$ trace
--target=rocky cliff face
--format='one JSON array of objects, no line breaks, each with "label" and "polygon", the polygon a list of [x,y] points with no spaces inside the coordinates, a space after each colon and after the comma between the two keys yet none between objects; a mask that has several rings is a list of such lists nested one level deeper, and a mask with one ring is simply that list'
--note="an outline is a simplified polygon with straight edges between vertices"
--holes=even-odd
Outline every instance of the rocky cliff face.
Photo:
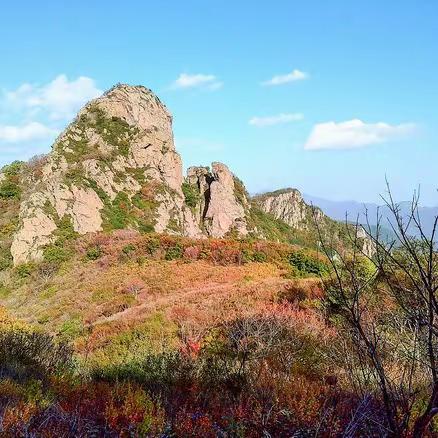
[{"label": "rocky cliff face", "polygon": [[[298,190],[289,188],[267,193],[254,197],[254,202],[265,212],[284,222],[294,229],[307,231],[311,229],[315,229],[315,220],[319,225],[320,231],[327,235],[333,237],[333,234],[339,234],[339,228],[344,226],[331,219],[324,214],[320,208],[306,204],[301,194]],[[357,230],[358,243],[362,252],[370,257],[375,253],[375,247],[372,241],[367,235],[363,227],[359,226]],[[356,231],[352,228],[351,234],[353,237]],[[335,236],[337,239],[342,240],[341,236]]]},{"label": "rocky cliff face", "polygon": [[149,89],[141,86],[117,85],[100,97],[87,104],[56,141],[49,156],[25,164],[15,163],[0,172],[0,271],[12,261],[17,264],[50,258],[69,239],[81,234],[118,229],[129,229],[141,232],[164,232],[192,237],[252,236],[281,241],[295,241],[297,236],[294,230],[306,230],[307,235],[315,214],[323,222],[331,221],[319,210],[306,205],[298,191],[293,189],[280,190],[250,199],[242,182],[236,178],[224,164],[214,162],[210,167],[191,167],[184,179],[181,159],[175,148],[172,129],[172,118],[167,109]]},{"label": "rocky cliff face", "polygon": [[236,179],[227,166],[221,163],[213,162],[211,169],[204,167],[193,167],[188,169],[186,184],[199,194],[199,200],[194,206],[194,213],[198,222],[202,224],[205,231],[209,236],[216,237],[222,237],[231,231],[235,231],[242,236],[248,233],[245,210],[250,208],[249,202],[245,194],[239,199]]},{"label": "rocky cliff face", "polygon": [[[20,211],[18,228],[13,238],[11,253],[15,264],[43,258],[44,251],[49,245],[56,244],[62,227],[71,227],[73,232],[80,234],[120,228],[132,228],[137,230],[175,233],[193,237],[205,235],[220,237],[235,228],[240,234],[245,234],[244,209],[234,197],[234,177],[225,165],[214,163],[211,172],[205,168],[191,169],[184,183],[181,158],[175,149],[172,128],[172,118],[167,109],[151,91],[141,86],[118,85],[84,107],[77,117],[57,139],[33,186],[24,191]],[[182,189],[193,185],[197,187],[197,198],[188,200]]]},{"label": "rocky cliff face", "polygon": [[281,220],[293,228],[300,229],[308,229],[314,218],[321,219],[325,216],[319,208],[310,206],[306,204],[300,192],[295,189],[284,189],[273,192],[271,192],[256,196],[254,200],[260,207],[264,211],[271,214],[275,217]]}]

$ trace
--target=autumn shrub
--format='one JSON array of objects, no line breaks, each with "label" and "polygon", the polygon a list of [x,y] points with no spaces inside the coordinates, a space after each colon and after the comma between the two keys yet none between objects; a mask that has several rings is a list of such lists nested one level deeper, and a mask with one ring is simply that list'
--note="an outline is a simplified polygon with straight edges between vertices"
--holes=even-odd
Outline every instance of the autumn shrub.
[{"label": "autumn shrub", "polygon": [[23,381],[31,379],[48,379],[52,375],[66,371],[72,366],[72,350],[67,344],[56,341],[50,334],[22,329],[0,330],[0,376],[3,378],[7,377],[19,381]]},{"label": "autumn shrub", "polygon": [[278,293],[278,297],[280,301],[285,301],[291,303],[295,303],[300,304],[307,300],[318,300],[322,298],[323,294],[322,285],[320,281],[312,279],[301,279],[299,280],[292,280],[286,283]]},{"label": "autumn shrub", "polygon": [[312,257],[303,251],[297,251],[299,252],[294,252],[289,255],[289,262],[300,274],[305,275],[323,275],[329,272],[329,268],[327,264],[315,257]]},{"label": "autumn shrub", "polygon": [[88,248],[86,252],[86,258],[89,260],[95,260],[99,259],[102,255],[102,250],[99,245],[95,245]]},{"label": "autumn shrub", "polygon": [[115,384],[112,390],[110,399],[105,409],[105,417],[111,428],[121,436],[125,434],[132,434],[133,431],[140,436],[155,436],[163,431],[165,423],[165,414],[159,403],[151,398],[146,391],[137,386],[129,384]]}]

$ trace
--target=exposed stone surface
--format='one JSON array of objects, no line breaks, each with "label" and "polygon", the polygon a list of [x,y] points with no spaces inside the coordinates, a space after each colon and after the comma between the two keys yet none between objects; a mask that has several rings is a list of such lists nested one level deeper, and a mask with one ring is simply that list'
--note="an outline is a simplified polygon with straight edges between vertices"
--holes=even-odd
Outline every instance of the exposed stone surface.
[{"label": "exposed stone surface", "polygon": [[235,178],[227,166],[221,163],[214,162],[211,167],[211,171],[206,167],[193,167],[189,168],[186,180],[189,185],[195,188],[199,194],[199,200],[192,210],[196,220],[203,225],[202,226],[208,236],[217,237],[222,237],[233,230],[240,235],[246,235],[248,232],[246,221],[245,207],[249,208],[249,204],[246,198],[241,202],[236,195],[236,189]]},{"label": "exposed stone surface", "polygon": [[[190,184],[196,185],[199,196],[196,205],[187,205],[182,189],[183,179],[181,158],[175,149],[172,128],[172,118],[167,109],[151,91],[140,86],[117,85],[102,96],[90,102],[81,110],[76,118],[57,139],[36,184],[25,191],[20,212],[20,226],[15,234],[11,251],[15,263],[42,258],[44,247],[56,240],[57,223],[66,217],[70,218],[74,231],[81,234],[109,229],[122,225],[128,228],[151,228],[158,232],[176,233],[192,237],[207,235],[221,237],[231,230],[246,234],[244,207],[235,198],[234,177],[225,165],[214,163],[211,172],[206,168],[194,168],[189,170],[187,180]],[[111,213],[120,207],[121,195],[123,207],[129,210],[129,217],[124,224],[115,224]]]},{"label": "exposed stone surface", "polygon": [[[15,235],[11,250],[15,263],[42,257],[41,249],[53,240],[52,234],[56,227],[56,222],[66,216],[70,217],[75,231],[80,234],[101,231],[104,219],[102,213],[105,206],[110,208],[119,193],[124,193],[130,199],[142,190],[146,183],[156,182],[161,188],[152,196],[156,198],[154,216],[148,219],[157,231],[167,231],[171,221],[175,229],[182,229],[185,221],[190,222],[190,215],[185,214],[184,201],[181,186],[183,180],[181,159],[174,146],[171,117],[167,109],[151,91],[141,86],[137,87],[118,85],[85,106],[72,123],[58,138],[42,172],[42,176],[36,187],[30,189],[21,206],[20,227]],[[191,226],[190,233],[197,233]]]},{"label": "exposed stone surface", "polygon": [[[315,220],[319,225],[320,229],[325,235],[333,231],[330,227],[330,223],[336,223],[324,214],[320,208],[306,204],[300,192],[295,189],[288,188],[256,196],[254,200],[262,210],[281,220],[293,228],[300,230],[308,230],[315,225]],[[376,249],[372,241],[367,235],[362,226],[359,226],[357,230],[357,237],[359,238],[360,250],[370,258],[375,253]],[[334,236],[326,236],[329,238]],[[354,234],[354,229],[351,233]]]},{"label": "exposed stone surface", "polygon": [[[141,86],[130,86],[121,84],[114,87],[102,96],[85,105],[76,118],[57,139],[51,152],[36,170],[27,172],[26,181],[22,181],[21,205],[17,203],[15,217],[18,222],[10,250],[15,264],[42,259],[46,246],[58,243],[60,228],[67,223],[78,235],[105,230],[125,229],[173,233],[193,237],[223,237],[229,234],[244,236],[251,232],[254,236],[272,238],[255,218],[261,209],[294,228],[307,229],[314,211],[319,219],[325,218],[321,211],[306,205],[298,191],[291,189],[265,194],[250,201],[243,185],[231,172],[226,165],[216,162],[210,167],[190,167],[184,180],[181,159],[175,148],[172,129],[172,118],[167,109],[151,91]],[[254,201],[258,205],[257,209],[251,207]],[[0,172],[0,181],[5,177]]]},{"label": "exposed stone surface", "polygon": [[256,202],[262,209],[264,211],[271,214],[294,228],[301,229],[307,229],[309,225],[314,219],[320,220],[325,216],[319,208],[313,207],[306,204],[300,192],[295,189],[285,189],[257,196],[254,198]]},{"label": "exposed stone surface", "polygon": [[229,232],[234,229],[241,235],[247,234],[245,215],[245,211],[243,205],[239,203],[236,197],[234,176],[224,164],[216,162],[212,164],[212,175],[213,179],[210,184],[208,206],[205,216],[206,222],[205,226],[209,235],[216,237],[222,237]]},{"label": "exposed stone surface", "polygon": [[357,231],[357,237],[363,242],[359,242],[361,243],[361,249],[364,254],[369,257],[372,257],[376,252],[376,246],[374,242],[370,239],[365,230],[362,226],[359,225]]},{"label": "exposed stone surface", "polygon": [[35,193],[29,198],[29,202],[22,206],[22,223],[20,228],[16,234],[12,243],[11,252],[15,264],[24,263],[33,260],[38,260],[42,258],[44,245],[51,243],[53,239],[52,233],[57,229],[56,223],[48,215],[44,213],[44,206],[46,199],[42,193]]}]

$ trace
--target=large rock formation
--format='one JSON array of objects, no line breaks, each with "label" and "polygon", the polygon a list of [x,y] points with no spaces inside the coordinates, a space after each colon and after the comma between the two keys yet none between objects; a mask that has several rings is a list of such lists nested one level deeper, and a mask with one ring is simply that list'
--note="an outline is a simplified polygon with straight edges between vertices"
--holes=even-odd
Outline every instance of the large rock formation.
[{"label": "large rock formation", "polygon": [[[233,176],[226,166],[214,162],[211,172],[204,168],[189,171],[188,180],[184,183],[181,158],[175,149],[172,128],[172,118],[167,109],[151,91],[141,86],[117,85],[102,96],[88,103],[56,141],[34,185],[25,190],[21,206],[19,227],[13,238],[11,251],[15,264],[42,259],[44,248],[57,241],[60,227],[67,218],[75,232],[81,234],[117,228],[130,228],[149,231],[176,233],[193,237],[207,235],[221,237],[233,229],[242,234],[246,233],[244,209],[235,198]],[[202,195],[189,205],[183,192],[184,184],[195,184]]]},{"label": "large rock formation", "polygon": [[331,219],[323,213],[321,209],[315,206],[306,204],[300,192],[296,189],[288,188],[259,195],[253,198],[254,202],[265,212],[284,222],[294,229],[307,231],[313,229],[316,234],[316,224],[319,228],[319,232],[323,234],[329,240],[334,238],[345,243],[351,240],[350,244],[352,244],[357,232],[357,243],[363,253],[369,257],[373,256],[375,252],[375,246],[372,241],[368,236],[362,226],[358,226],[356,230],[352,224],[350,232],[351,238],[339,236],[340,227],[344,231],[344,224],[341,224]]},{"label": "large rock formation", "polygon": [[320,221],[324,216],[322,212],[319,208],[307,205],[299,191],[295,189],[290,188],[288,189],[284,189],[259,195],[254,198],[255,202],[259,205],[261,209],[286,223],[293,228],[302,229],[308,229],[310,224],[316,219]]},{"label": "large rock formation", "polygon": [[277,191],[250,199],[241,181],[236,178],[224,164],[215,162],[210,167],[191,167],[184,179],[181,158],[175,149],[172,128],[172,118],[167,109],[151,91],[141,86],[117,85],[100,97],[88,103],[58,138],[48,156],[24,165],[16,163],[0,174],[0,227],[0,271],[13,259],[14,264],[44,259],[50,251],[62,247],[65,240],[81,234],[118,229],[132,229],[141,232],[165,232],[199,238],[204,237],[244,236],[250,233],[255,237],[286,241],[295,240],[294,230],[307,230],[315,215],[325,223],[329,221],[320,210],[306,205],[298,191],[291,189]]},{"label": "large rock formation", "polygon": [[246,209],[250,209],[250,204],[244,192],[239,198],[238,188],[239,182],[230,171],[227,166],[221,163],[214,162],[211,167],[211,171],[205,167],[195,167],[189,168],[186,183],[200,194],[199,201],[194,207],[195,218],[200,222],[208,235],[214,237],[222,237],[231,231],[235,231],[241,235],[246,235],[248,232],[246,221]]}]

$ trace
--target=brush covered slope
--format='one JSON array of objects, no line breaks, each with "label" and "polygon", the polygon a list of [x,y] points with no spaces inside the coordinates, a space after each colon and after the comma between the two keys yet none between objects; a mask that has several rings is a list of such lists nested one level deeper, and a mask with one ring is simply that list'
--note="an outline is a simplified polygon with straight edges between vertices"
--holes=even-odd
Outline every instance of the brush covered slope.
[{"label": "brush covered slope", "polygon": [[345,385],[337,385],[338,358],[328,359],[343,341],[323,313],[323,291],[321,279],[330,275],[329,260],[318,251],[321,233],[345,248],[349,248],[348,229],[324,216],[319,210],[305,204],[298,191],[289,189],[250,198],[242,182],[223,163],[212,163],[211,167],[191,167],[184,177],[180,157],[174,146],[171,115],[152,91],[139,86],[118,85],[86,105],[56,141],[49,155],[7,165],[0,172],[0,311],[0,432],[8,436],[142,436],[161,437],[314,436],[321,430],[334,435],[345,430],[358,400]]}]

